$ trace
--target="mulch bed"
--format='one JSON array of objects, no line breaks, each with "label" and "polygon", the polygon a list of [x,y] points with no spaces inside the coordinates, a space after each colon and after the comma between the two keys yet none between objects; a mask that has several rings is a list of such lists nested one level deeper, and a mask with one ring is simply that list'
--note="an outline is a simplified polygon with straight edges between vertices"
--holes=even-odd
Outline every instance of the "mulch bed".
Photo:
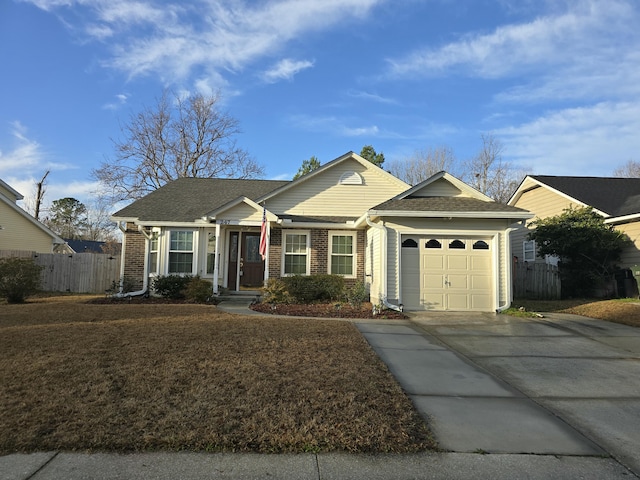
[{"label": "mulch bed", "polygon": [[393,310],[385,310],[375,315],[373,313],[373,307],[371,303],[364,303],[359,307],[354,307],[349,304],[335,303],[301,304],[280,304],[258,303],[251,306],[252,310],[264,313],[276,315],[295,316],[325,318],[351,318],[356,319],[360,318],[367,319],[375,318],[386,319],[404,319],[408,318],[404,313]]}]

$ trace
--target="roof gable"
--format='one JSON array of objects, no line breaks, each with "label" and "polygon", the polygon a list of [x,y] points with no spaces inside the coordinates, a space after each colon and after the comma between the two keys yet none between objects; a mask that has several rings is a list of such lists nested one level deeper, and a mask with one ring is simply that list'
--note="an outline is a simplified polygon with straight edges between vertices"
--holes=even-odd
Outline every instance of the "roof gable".
[{"label": "roof gable", "polygon": [[453,176],[444,171],[440,171],[426,180],[418,184],[399,195],[395,199],[430,197],[463,197],[474,198],[478,200],[493,202],[491,198],[485,195]]},{"label": "roof gable", "polygon": [[[329,170],[333,169],[346,162],[350,161],[354,161],[360,164],[362,168],[357,171],[344,172],[339,175],[336,183],[361,185],[366,183],[362,177],[362,170],[366,170],[375,171],[387,181],[398,187],[405,188],[408,186],[405,182],[353,152],[351,151],[339,157],[304,175],[278,189],[271,192],[263,197],[259,201],[267,200],[284,193],[288,190],[296,188],[304,183],[309,182],[316,177],[326,175]],[[358,177],[358,182],[345,182],[344,180],[348,178],[352,179]]]},{"label": "roof gable", "polygon": [[390,198],[409,188],[409,185],[356,154],[350,152],[272,192],[257,200],[265,203],[267,209],[284,219],[286,214],[298,217],[314,217],[318,218],[337,215],[352,218],[358,218],[375,204]]},{"label": "roof gable", "polygon": [[525,178],[509,201],[508,205],[515,205],[521,196],[526,192],[539,187],[546,188],[576,203],[593,208],[604,217],[619,217],[640,214],[640,178],[590,177],[531,175]]},{"label": "roof gable", "polygon": [[4,195],[0,195],[0,209],[2,208],[2,204],[6,205],[10,209],[14,211],[27,222],[35,226],[42,231],[52,239],[52,243],[57,244],[64,244],[65,241],[41,222],[37,220],[31,215],[18,206],[15,201],[11,198]]},{"label": "roof gable", "polygon": [[516,220],[530,218],[534,215],[523,209],[499,203],[451,175],[443,171],[436,174],[390,200],[379,204],[370,211],[370,215],[387,216],[443,217],[474,218],[503,218]]},{"label": "roof gable", "polygon": [[0,195],[4,196],[10,200],[15,203],[19,200],[21,200],[24,198],[23,195],[18,192],[5,182],[0,179]]}]

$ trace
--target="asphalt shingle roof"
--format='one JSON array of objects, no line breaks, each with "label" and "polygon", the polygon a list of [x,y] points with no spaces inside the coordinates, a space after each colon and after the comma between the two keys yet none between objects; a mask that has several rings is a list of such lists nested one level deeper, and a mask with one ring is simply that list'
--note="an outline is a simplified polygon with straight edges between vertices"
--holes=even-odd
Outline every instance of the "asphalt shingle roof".
[{"label": "asphalt shingle roof", "polygon": [[431,197],[409,197],[397,200],[390,200],[375,207],[371,210],[386,211],[402,211],[425,212],[475,212],[498,213],[526,213],[525,210],[496,202],[489,202],[473,198],[465,197],[454,197],[435,196]]},{"label": "asphalt shingle roof", "polygon": [[614,217],[622,216],[640,213],[640,178],[584,177],[558,176],[532,175],[532,178],[570,196],[583,203]]},{"label": "asphalt shingle roof", "polygon": [[193,221],[222,206],[242,196],[255,200],[289,183],[288,181],[205,178],[180,178],[169,183],[118,211],[112,216],[118,218],[137,218],[142,221],[188,222]]}]

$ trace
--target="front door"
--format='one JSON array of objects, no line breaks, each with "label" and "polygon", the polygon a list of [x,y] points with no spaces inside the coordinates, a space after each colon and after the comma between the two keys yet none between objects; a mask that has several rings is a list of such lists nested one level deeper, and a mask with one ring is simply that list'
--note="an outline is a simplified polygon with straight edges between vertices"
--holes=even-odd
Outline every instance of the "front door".
[{"label": "front door", "polygon": [[228,285],[229,289],[256,288],[263,286],[264,272],[264,262],[259,252],[260,232],[230,232],[230,239]]}]

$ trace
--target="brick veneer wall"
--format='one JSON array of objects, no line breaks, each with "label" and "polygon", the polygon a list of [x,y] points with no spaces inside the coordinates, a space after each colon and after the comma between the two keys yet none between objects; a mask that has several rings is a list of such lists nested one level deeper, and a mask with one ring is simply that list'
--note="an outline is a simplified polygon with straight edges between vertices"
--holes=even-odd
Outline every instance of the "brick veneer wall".
[{"label": "brick veneer wall", "polygon": [[[310,254],[310,274],[326,274],[328,271],[328,249],[329,229],[313,229],[310,233],[311,237]],[[280,278],[282,270],[282,228],[271,228],[270,237],[269,268],[269,278]],[[364,280],[365,270],[365,247],[366,235],[364,230],[357,230],[356,251],[357,251],[356,266],[356,279],[345,279],[345,284],[349,286],[354,284],[358,280]]]},{"label": "brick veneer wall", "polygon": [[139,232],[134,224],[127,223],[125,234],[125,255],[123,275],[134,282],[136,290],[141,289],[143,285],[144,276],[145,244],[146,240],[144,236]]}]

